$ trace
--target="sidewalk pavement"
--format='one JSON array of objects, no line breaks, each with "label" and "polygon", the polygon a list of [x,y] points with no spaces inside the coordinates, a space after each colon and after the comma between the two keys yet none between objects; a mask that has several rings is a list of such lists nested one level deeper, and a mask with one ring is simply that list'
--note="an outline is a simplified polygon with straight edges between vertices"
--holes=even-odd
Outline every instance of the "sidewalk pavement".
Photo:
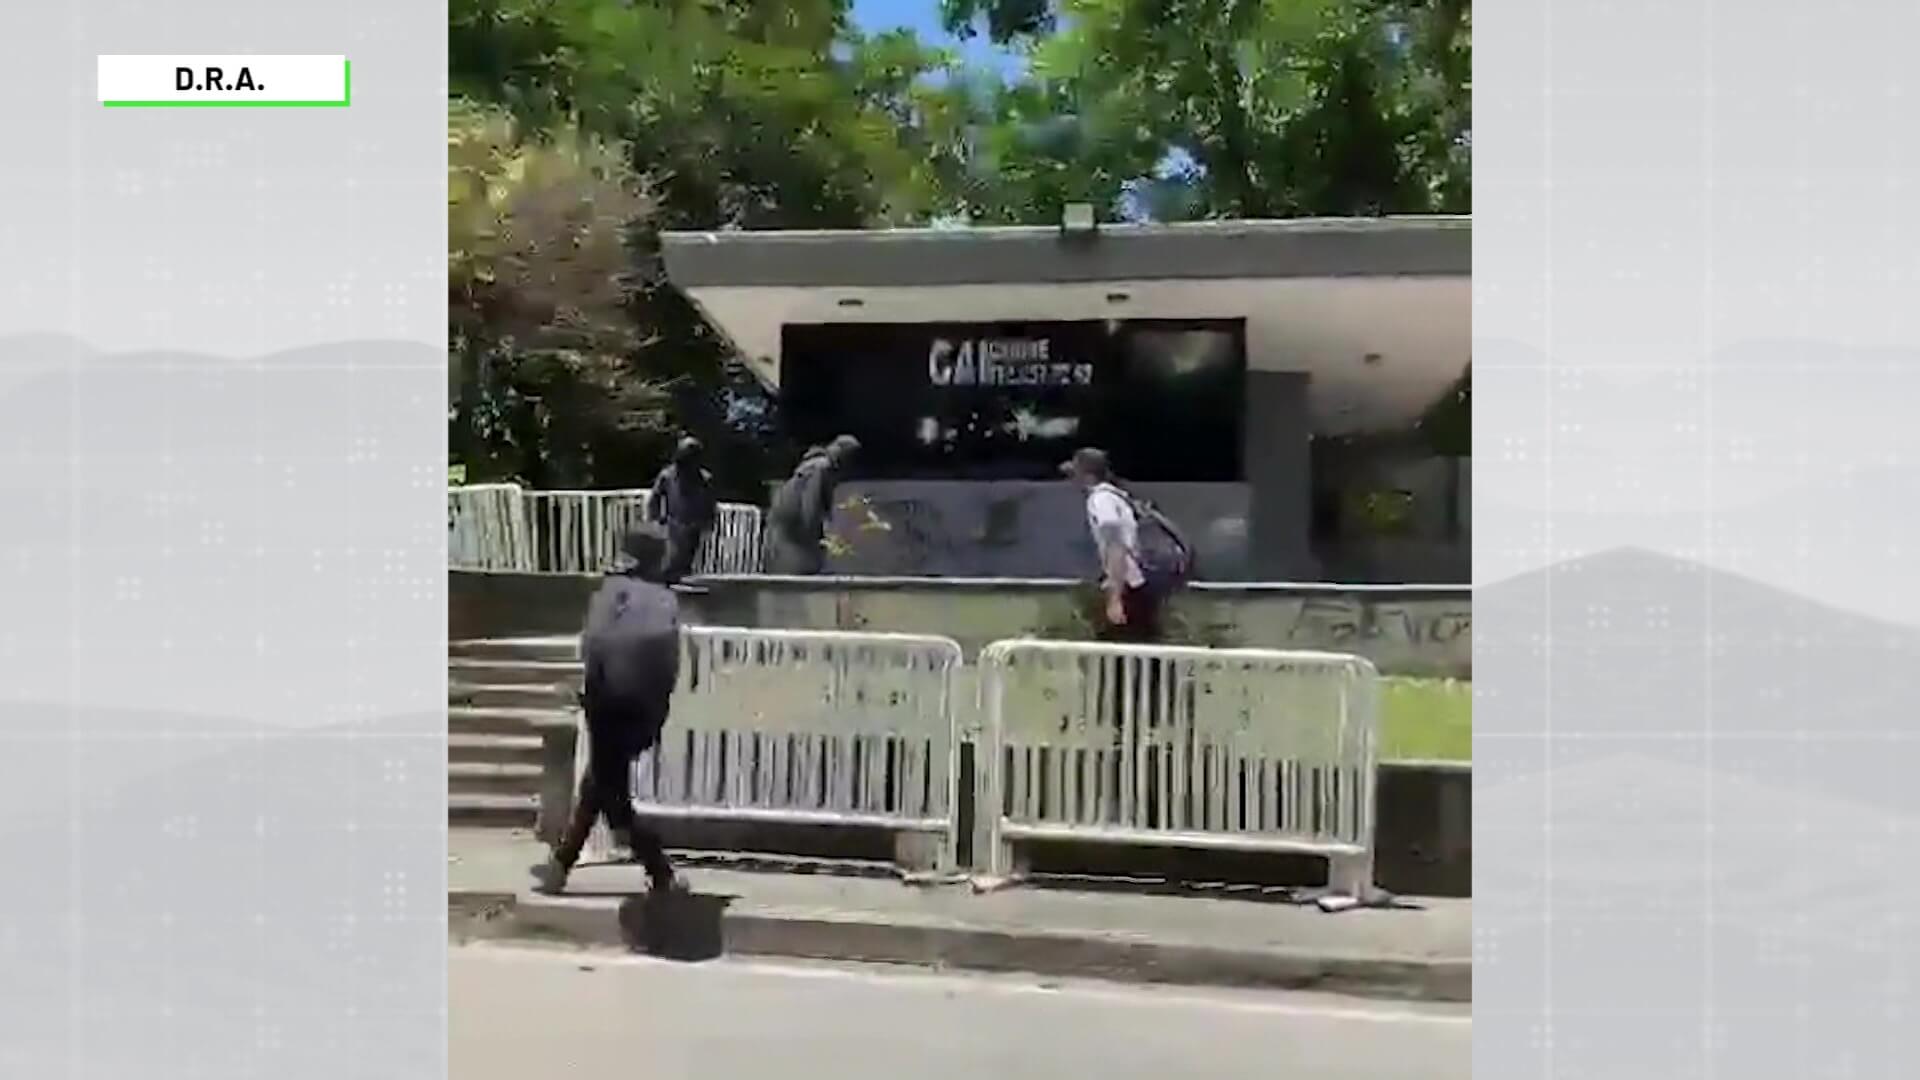
[{"label": "sidewalk pavement", "polygon": [[582,865],[559,898],[532,894],[529,869],[547,855],[544,846],[523,833],[456,828],[449,833],[449,905],[464,913],[511,908],[511,919],[494,921],[485,932],[560,938],[577,944],[632,947],[692,959],[727,953],[905,964],[1152,982],[1322,990],[1368,996],[1471,1001],[1471,900],[1413,900],[1408,907],[1330,913],[1261,893],[1226,891],[1203,895],[1028,886],[977,895],[965,886],[912,886],[889,876],[763,872],[725,868],[716,860],[698,860],[684,874],[691,895],[666,901],[642,899],[645,878],[637,866]]}]

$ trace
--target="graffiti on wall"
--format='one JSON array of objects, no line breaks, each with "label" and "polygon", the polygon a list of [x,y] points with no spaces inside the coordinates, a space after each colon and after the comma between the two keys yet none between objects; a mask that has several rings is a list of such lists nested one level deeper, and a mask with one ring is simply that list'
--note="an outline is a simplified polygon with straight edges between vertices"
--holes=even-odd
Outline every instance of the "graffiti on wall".
[{"label": "graffiti on wall", "polygon": [[1472,619],[1470,604],[1461,600],[1457,606],[1443,602],[1392,602],[1366,603],[1349,594],[1335,597],[1311,597],[1297,601],[1299,607],[1286,633],[1289,643],[1308,640],[1342,646],[1372,640],[1387,640],[1413,646],[1448,646],[1462,639],[1470,640]]},{"label": "graffiti on wall", "polygon": [[1470,595],[1462,594],[1413,599],[1377,598],[1365,593],[1278,596],[1253,594],[1217,599],[1194,593],[1174,605],[1182,620],[1181,639],[1193,644],[1304,649],[1350,652],[1367,657],[1384,671],[1466,677],[1471,673],[1472,615]]}]

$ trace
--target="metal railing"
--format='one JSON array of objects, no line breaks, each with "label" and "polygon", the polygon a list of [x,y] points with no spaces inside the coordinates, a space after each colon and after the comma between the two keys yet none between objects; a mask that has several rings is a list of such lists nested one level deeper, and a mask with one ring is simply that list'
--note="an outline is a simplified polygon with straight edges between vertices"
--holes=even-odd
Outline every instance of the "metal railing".
[{"label": "metal railing", "polygon": [[[958,829],[968,806],[976,829],[970,862],[989,884],[1017,878],[1016,845],[1046,840],[1314,854],[1328,859],[1330,894],[1362,898],[1372,894],[1379,701],[1378,674],[1363,657],[1315,652],[1122,645],[1024,640],[998,642],[982,652],[977,673],[980,728],[956,704],[955,684],[963,672],[959,645],[940,636],[686,626],[673,710],[659,745],[634,764],[635,807],[652,817],[880,828],[932,842],[938,868],[955,868],[961,851]],[[959,788],[962,740],[976,740],[974,783]],[[588,841],[589,857],[604,858],[613,848],[602,824]],[[587,740],[581,739],[575,779],[585,770]]]},{"label": "metal railing", "polygon": [[1329,892],[1358,897],[1372,889],[1378,700],[1377,673],[1365,659],[1341,654],[1020,640],[993,644],[981,653],[981,706],[986,718],[977,808],[976,862],[984,858],[989,879],[1016,878],[1015,842],[1061,840],[1311,853],[1329,858]]},{"label": "metal railing", "polygon": [[531,564],[532,558],[521,490],[512,484],[489,484],[450,489],[448,505],[449,521],[449,563],[455,567],[486,570],[515,570]]},{"label": "metal railing", "polygon": [[703,575],[742,574],[756,574],[762,572],[765,564],[765,546],[763,536],[763,512],[760,506],[724,503],[719,506],[714,526],[696,561],[695,572]]},{"label": "metal railing", "polygon": [[[635,764],[635,807],[648,815],[725,820],[868,826],[933,836],[940,846],[932,861],[950,867],[957,854],[958,748],[952,690],[962,651],[953,640],[934,636],[685,626],[682,631],[682,668],[671,714],[659,745]],[[612,849],[603,822],[589,838],[588,855],[601,858]],[[576,776],[584,772],[587,740],[583,738]]]},{"label": "metal railing", "polygon": [[617,560],[620,542],[627,529],[642,519],[648,488],[600,491],[523,491],[522,496],[528,527],[533,562],[527,569],[551,573],[600,573]]},{"label": "metal railing", "polygon": [[[648,489],[592,491],[532,491],[505,484],[458,487],[449,490],[449,561],[452,568],[549,573],[600,573],[614,561],[623,532],[641,518]],[[763,564],[760,508],[749,504],[721,503],[714,524],[695,559],[695,574],[737,574],[758,572]]]}]

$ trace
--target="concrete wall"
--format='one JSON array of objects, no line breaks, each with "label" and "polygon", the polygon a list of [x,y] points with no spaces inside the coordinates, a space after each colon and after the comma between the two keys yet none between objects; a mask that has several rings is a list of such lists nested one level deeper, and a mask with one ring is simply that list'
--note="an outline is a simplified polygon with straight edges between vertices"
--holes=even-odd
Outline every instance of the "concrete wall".
[{"label": "concrete wall", "polygon": [[448,640],[455,641],[524,636],[542,636],[577,633],[581,628],[587,601],[599,580],[596,576],[462,570],[449,570]]},{"label": "concrete wall", "polygon": [[1247,373],[1243,436],[1244,474],[1252,485],[1248,526],[1250,558],[1244,578],[1265,581],[1317,580],[1323,577],[1310,549],[1311,495],[1310,417],[1308,401],[1309,379],[1305,372],[1252,370]]},{"label": "concrete wall", "polygon": [[[1465,583],[1471,580],[1471,458],[1387,457],[1346,460],[1330,466],[1320,482],[1332,490],[1341,504],[1334,535],[1322,538],[1316,548],[1322,576],[1341,581],[1410,581],[1426,583]],[[1404,500],[1404,518],[1390,523],[1369,520],[1360,506],[1369,494]]]},{"label": "concrete wall", "polygon": [[[1064,481],[850,481],[841,487],[840,498],[865,497],[880,528],[862,511],[839,510],[832,530],[853,549],[828,561],[835,574],[900,575],[952,578],[1078,578],[1091,574],[1097,560],[1084,517],[1084,495]],[[1133,489],[1172,518],[1195,546],[1200,575],[1215,580],[1241,580],[1249,577],[1248,540],[1249,486],[1240,484],[1139,484]]]},{"label": "concrete wall", "polygon": [[[1400,896],[1471,897],[1472,893],[1472,773],[1469,764],[1388,763],[1382,763],[1377,775],[1375,883]],[[1324,884],[1325,861],[1306,856],[1167,849],[1069,842],[1036,846],[1030,854],[1034,871],[1172,878],[1204,882],[1226,881],[1298,886]]]},{"label": "concrete wall", "polygon": [[1472,896],[1472,769],[1466,764],[1386,762],[1379,769],[1376,804],[1376,882],[1392,892],[1413,895],[1461,897]]},{"label": "concrete wall", "polygon": [[[1023,636],[1084,639],[1091,632],[1087,612],[1095,598],[1086,587],[1073,581],[886,578],[789,578],[737,577],[704,579],[683,601],[690,620],[715,625],[934,633],[955,638],[970,655],[994,640]],[[1176,641],[1223,646],[1329,649],[1366,655],[1383,673],[1471,678],[1472,599],[1467,588],[1201,583],[1177,597],[1169,616],[1169,634]],[[577,633],[586,600],[597,579],[588,576],[449,571],[449,633],[453,639]]]}]

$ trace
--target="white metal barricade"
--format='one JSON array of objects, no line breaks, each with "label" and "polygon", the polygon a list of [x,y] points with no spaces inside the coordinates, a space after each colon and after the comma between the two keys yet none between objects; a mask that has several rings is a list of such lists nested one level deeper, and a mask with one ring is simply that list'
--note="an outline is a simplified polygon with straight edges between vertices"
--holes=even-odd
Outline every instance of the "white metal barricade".
[{"label": "white metal barricade", "polygon": [[602,491],[527,491],[523,493],[532,538],[533,570],[548,573],[600,573],[617,561],[621,537],[631,526],[642,521],[646,488]]},{"label": "white metal barricade", "polygon": [[1013,843],[1046,839],[1311,853],[1330,859],[1329,892],[1357,897],[1371,890],[1379,676],[1361,657],[1328,653],[1017,640],[995,643],[981,653],[981,701],[987,724],[977,816],[989,877],[1001,881],[1015,876]]},{"label": "white metal barricade", "polygon": [[[635,806],[647,815],[805,824],[874,826],[933,836],[941,847],[933,860],[944,869],[956,856],[958,748],[951,686],[962,652],[952,639],[916,635],[711,627],[683,627],[681,674],[660,744],[635,764]],[[610,853],[611,843],[602,822],[589,839],[588,853],[598,859]],[[577,775],[584,775],[587,741],[583,730]]]},{"label": "white metal barricade", "polygon": [[510,484],[490,484],[453,488],[448,493],[449,563],[456,567],[489,570],[512,570],[522,568],[532,558],[526,542],[527,534],[520,489]]},{"label": "white metal barricade", "polygon": [[761,538],[762,532],[763,512],[760,507],[749,504],[724,503],[719,506],[714,525],[696,559],[695,573],[703,575],[738,574],[758,574],[764,568],[764,550]]},{"label": "white metal barricade", "polygon": [[[506,484],[458,487],[450,490],[450,564],[456,568],[551,573],[600,573],[615,561],[623,533],[642,518],[647,489],[592,491],[528,491]],[[694,574],[751,574],[762,569],[761,508],[748,504],[722,503],[717,507],[716,520],[695,559]]]}]

